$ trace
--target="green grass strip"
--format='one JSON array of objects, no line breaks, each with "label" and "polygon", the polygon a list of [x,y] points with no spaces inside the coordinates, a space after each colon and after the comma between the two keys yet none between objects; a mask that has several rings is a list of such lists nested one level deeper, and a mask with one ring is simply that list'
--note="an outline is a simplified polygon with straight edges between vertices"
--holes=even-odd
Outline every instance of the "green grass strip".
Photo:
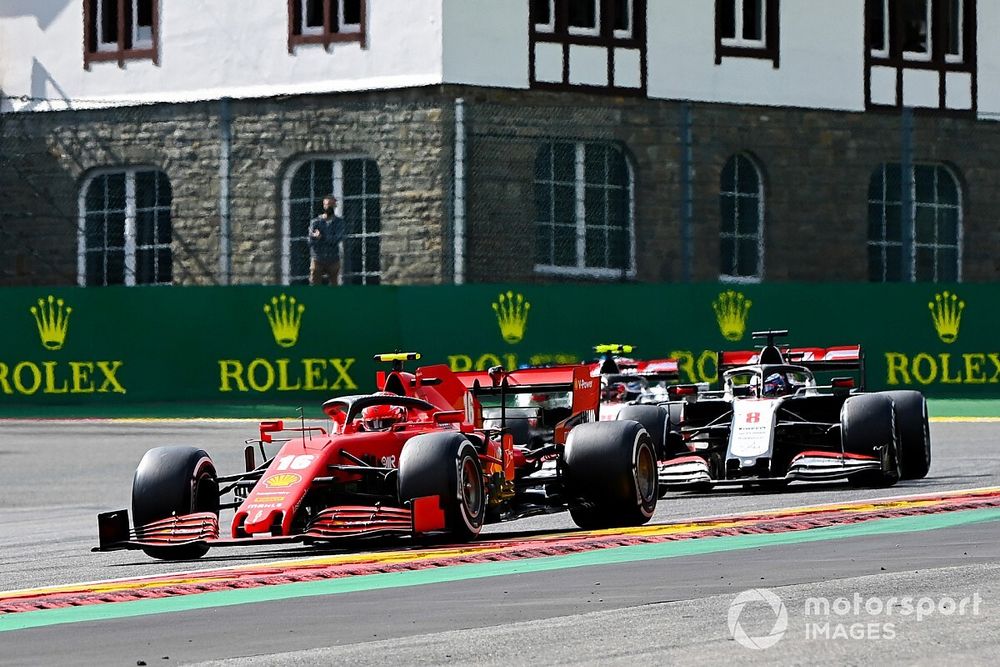
[{"label": "green grass strip", "polygon": [[681,540],[593,550],[587,552],[509,561],[467,564],[411,571],[346,577],[315,582],[302,582],[115,603],[107,603],[0,615],[0,632],[71,623],[88,622],[317,596],[414,586],[599,565],[607,565],[821,541],[941,529],[1000,519],[1000,508],[984,509],[875,520],[857,524],[778,533]]}]

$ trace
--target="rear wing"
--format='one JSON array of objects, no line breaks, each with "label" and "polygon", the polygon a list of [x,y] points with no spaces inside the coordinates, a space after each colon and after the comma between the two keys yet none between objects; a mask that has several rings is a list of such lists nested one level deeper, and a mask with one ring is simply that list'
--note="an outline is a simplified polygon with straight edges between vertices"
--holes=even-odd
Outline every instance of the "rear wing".
[{"label": "rear wing", "polygon": [[[578,423],[597,420],[600,403],[600,378],[592,377],[587,366],[579,365],[521,369],[509,372],[498,366],[485,371],[454,372],[445,364],[417,368],[415,373],[410,373],[395,365],[390,373],[377,372],[377,384],[382,391],[417,398],[443,411],[465,410],[467,422],[478,428],[482,427],[482,406],[479,399],[483,396],[501,396],[518,394],[569,392],[572,398],[571,415],[556,426],[556,442],[563,443],[570,428]],[[501,408],[506,404],[501,398]]]},{"label": "rear wing", "polygon": [[640,361],[637,369],[637,373],[648,378],[652,378],[666,380],[674,380],[679,379],[679,365],[677,360],[673,359],[654,359],[656,360]]},{"label": "rear wing", "polygon": [[648,360],[639,360],[616,358],[614,366],[608,366],[606,359],[587,364],[592,376],[596,377],[600,375],[621,377],[628,376],[639,376],[652,380],[675,380],[680,378],[678,360],[668,358]]},{"label": "rear wing", "polygon": [[506,403],[504,399],[507,395],[564,392],[571,393],[570,416],[560,421],[555,427],[554,439],[557,444],[564,444],[570,430],[578,424],[599,419],[601,379],[592,376],[589,367],[582,365],[523,369],[507,372],[499,368],[492,369],[488,372],[466,372],[455,373],[468,389],[473,399],[477,401],[481,396],[495,396],[500,398],[502,421]]},{"label": "rear wing", "polygon": [[[860,345],[840,346],[826,348],[794,348],[784,347],[778,349],[782,359],[773,361],[766,358],[763,363],[784,363],[800,365],[815,371],[854,370],[862,370],[864,363],[863,351]],[[718,365],[720,372],[742,366],[761,364],[761,356],[767,356],[767,349],[758,351],[727,351],[719,352]]]},{"label": "rear wing", "polygon": [[[499,386],[500,380],[506,379],[509,387],[537,387],[541,390],[546,387],[550,387],[547,391],[570,391],[577,369],[586,368],[578,365],[544,367],[520,369],[511,371],[506,371],[499,367],[486,371],[473,371],[459,372],[453,373],[467,389],[472,389],[477,383],[481,387]],[[557,385],[565,385],[565,387],[556,388]],[[589,370],[584,374],[589,378]],[[525,393],[519,391],[509,393]]]},{"label": "rear wing", "polygon": [[[718,353],[718,370],[720,374],[733,368],[759,364],[784,363],[802,366],[814,372],[847,371],[858,371],[860,375],[860,384],[863,389],[865,382],[865,362],[863,350],[859,344],[850,346],[836,346],[827,348],[809,347],[798,348],[769,346],[760,351],[724,351]],[[776,352],[779,356],[776,360],[774,356]]]}]

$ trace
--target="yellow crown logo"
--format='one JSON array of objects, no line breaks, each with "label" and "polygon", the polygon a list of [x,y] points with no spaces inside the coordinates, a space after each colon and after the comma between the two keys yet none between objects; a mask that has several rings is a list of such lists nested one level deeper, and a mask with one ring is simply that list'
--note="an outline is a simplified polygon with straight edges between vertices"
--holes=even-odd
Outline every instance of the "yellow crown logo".
[{"label": "yellow crown logo", "polygon": [[712,306],[716,316],[720,331],[724,338],[731,341],[738,341],[742,339],[745,331],[747,315],[753,303],[741,293],[733,290],[728,290],[719,294]]},{"label": "yellow crown logo", "polygon": [[65,306],[63,299],[57,299],[50,294],[47,299],[39,298],[37,307],[33,306],[29,309],[35,320],[43,347],[49,350],[58,350],[62,348],[67,334],[69,317],[73,309]]},{"label": "yellow crown logo", "polygon": [[948,344],[953,343],[958,337],[962,313],[966,305],[964,301],[960,301],[957,295],[946,290],[935,295],[935,300],[928,303],[935,329],[941,341]]},{"label": "yellow crown logo", "polygon": [[527,322],[530,303],[525,300],[523,295],[519,293],[515,295],[512,291],[499,294],[498,301],[493,303],[492,307],[496,314],[502,337],[507,343],[515,344],[523,340]]},{"label": "yellow crown logo", "polygon": [[298,303],[295,298],[281,293],[280,297],[272,297],[270,304],[265,304],[263,308],[276,343],[281,347],[290,348],[296,344],[305,306]]}]

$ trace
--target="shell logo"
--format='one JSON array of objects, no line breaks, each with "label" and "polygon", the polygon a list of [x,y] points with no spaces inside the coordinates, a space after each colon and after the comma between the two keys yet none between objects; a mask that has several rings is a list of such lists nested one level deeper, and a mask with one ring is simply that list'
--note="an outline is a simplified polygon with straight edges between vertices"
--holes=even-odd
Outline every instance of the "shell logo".
[{"label": "shell logo", "polygon": [[292,486],[303,480],[300,475],[292,473],[280,473],[272,476],[264,480],[264,485],[269,488],[284,488]]}]

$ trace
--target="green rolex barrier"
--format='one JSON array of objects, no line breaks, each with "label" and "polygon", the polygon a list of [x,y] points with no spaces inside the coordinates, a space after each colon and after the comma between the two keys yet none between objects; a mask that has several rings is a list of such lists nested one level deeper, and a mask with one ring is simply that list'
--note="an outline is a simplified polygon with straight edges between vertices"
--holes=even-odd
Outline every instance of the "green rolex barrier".
[{"label": "green rolex barrier", "polygon": [[168,402],[320,404],[328,396],[374,390],[374,353],[402,349],[422,352],[422,363],[445,363],[457,370],[572,362],[591,358],[595,343],[620,342],[638,345],[637,357],[670,356],[679,358],[683,381],[714,381],[717,350],[752,348],[752,330],[789,328],[789,345],[818,346],[861,343],[866,351],[868,388],[913,388],[933,397],[1000,398],[1000,345],[996,341],[1000,293],[994,285],[644,285],[608,285],[499,285],[319,288],[270,286],[230,287],[7,289],[0,292],[6,326],[0,329],[0,400],[4,407],[58,405],[114,406]]}]

